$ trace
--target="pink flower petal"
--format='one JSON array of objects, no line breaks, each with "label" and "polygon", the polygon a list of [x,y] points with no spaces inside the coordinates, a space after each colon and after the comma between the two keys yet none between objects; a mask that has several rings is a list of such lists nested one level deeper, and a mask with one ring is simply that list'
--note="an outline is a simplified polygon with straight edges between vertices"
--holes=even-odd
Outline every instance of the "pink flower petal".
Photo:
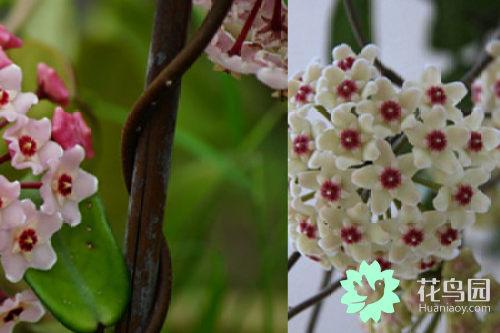
[{"label": "pink flower petal", "polygon": [[63,81],[54,69],[43,63],[39,63],[37,67],[37,75],[38,87],[37,94],[40,99],[48,99],[53,102],[64,106],[68,105],[69,101],[69,93]]}]

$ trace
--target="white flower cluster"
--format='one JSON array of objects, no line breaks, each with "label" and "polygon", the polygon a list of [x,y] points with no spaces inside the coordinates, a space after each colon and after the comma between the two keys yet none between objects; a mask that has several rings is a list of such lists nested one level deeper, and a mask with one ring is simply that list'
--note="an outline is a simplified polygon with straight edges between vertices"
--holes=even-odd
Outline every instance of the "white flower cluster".
[{"label": "white flower cluster", "polygon": [[500,131],[484,123],[485,111],[479,105],[466,117],[457,106],[468,92],[462,82],[442,83],[440,71],[434,67],[426,68],[418,82],[405,82],[401,88],[396,87],[389,79],[380,75],[373,64],[378,52],[376,46],[368,45],[357,55],[344,43],[333,50],[333,63],[325,67],[314,61],[306,69],[289,80],[289,172],[289,235],[299,252],[327,268],[334,267],[341,270],[357,266],[360,262],[377,260],[384,270],[391,267],[400,278],[412,278],[421,272],[435,268],[440,261],[454,258],[458,253],[463,229],[475,222],[475,213],[485,213],[490,208],[490,199],[478,188],[490,178],[491,172],[498,164],[495,154],[500,143]]}]

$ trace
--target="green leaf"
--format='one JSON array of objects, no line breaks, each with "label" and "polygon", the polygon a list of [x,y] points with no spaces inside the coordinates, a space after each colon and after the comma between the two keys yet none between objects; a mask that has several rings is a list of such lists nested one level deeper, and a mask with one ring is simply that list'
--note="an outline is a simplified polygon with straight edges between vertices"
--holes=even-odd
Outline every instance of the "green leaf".
[{"label": "green leaf", "polygon": [[49,271],[28,270],[24,278],[51,313],[65,326],[76,332],[95,332],[99,325],[108,326],[112,325],[118,321],[128,303],[129,295],[129,283],[127,270],[121,252],[114,239],[105,217],[104,209],[97,195],[84,201],[80,205],[82,216],[82,223],[73,229],[65,224],[61,230],[52,237],[52,244],[58,256],[57,264]]},{"label": "green leaf", "polygon": [[[351,46],[354,51],[359,52],[360,50],[353,33],[342,1],[337,1],[337,5],[333,7],[333,17],[331,29],[331,46],[329,52],[338,44],[345,43]],[[363,34],[367,40],[371,40],[371,8],[370,1],[362,0],[353,0],[353,5],[359,18],[361,25],[361,29]],[[330,53],[327,57],[331,57]]]}]

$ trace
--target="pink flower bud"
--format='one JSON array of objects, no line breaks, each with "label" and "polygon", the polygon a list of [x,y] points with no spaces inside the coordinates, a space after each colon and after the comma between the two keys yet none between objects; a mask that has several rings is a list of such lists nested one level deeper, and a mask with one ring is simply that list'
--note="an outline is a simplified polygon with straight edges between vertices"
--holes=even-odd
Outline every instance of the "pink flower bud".
[{"label": "pink flower bud", "polygon": [[8,31],[6,27],[2,25],[0,25],[0,45],[3,49],[18,48],[22,46],[23,44],[22,40],[13,34],[9,31]]},{"label": "pink flower bud", "polygon": [[55,103],[63,106],[67,106],[69,102],[69,93],[63,81],[54,69],[43,63],[39,63],[37,67],[37,73],[38,87],[37,94],[40,99],[47,99]]},{"label": "pink flower bud", "polygon": [[85,150],[86,158],[91,158],[95,155],[93,148],[91,130],[87,125],[80,112],[69,113],[64,111],[61,107],[57,107],[52,118],[52,136],[53,140],[60,144],[63,148],[65,150],[72,148],[76,145],[81,145]]}]

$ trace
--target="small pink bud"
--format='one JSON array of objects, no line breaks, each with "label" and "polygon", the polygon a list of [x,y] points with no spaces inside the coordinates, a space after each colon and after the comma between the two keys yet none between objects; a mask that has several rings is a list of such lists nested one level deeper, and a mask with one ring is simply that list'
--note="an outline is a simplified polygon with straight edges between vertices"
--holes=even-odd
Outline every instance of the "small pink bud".
[{"label": "small pink bud", "polygon": [[47,99],[55,103],[63,106],[67,106],[69,102],[69,93],[63,81],[54,69],[43,63],[39,63],[37,67],[37,75],[38,87],[37,94],[40,99]]},{"label": "small pink bud", "polygon": [[81,145],[85,150],[86,158],[91,158],[95,155],[93,148],[91,130],[87,125],[80,112],[69,113],[64,111],[62,107],[56,107],[52,120],[52,139],[61,145],[64,150],[72,148],[76,145]]},{"label": "small pink bud", "polygon": [[13,34],[9,31],[8,31],[6,27],[2,25],[0,25],[0,45],[3,49],[18,48],[22,46],[23,44],[22,40]]},{"label": "small pink bud", "polygon": [[1,47],[0,48],[0,69],[2,69],[12,64],[13,63]]}]

